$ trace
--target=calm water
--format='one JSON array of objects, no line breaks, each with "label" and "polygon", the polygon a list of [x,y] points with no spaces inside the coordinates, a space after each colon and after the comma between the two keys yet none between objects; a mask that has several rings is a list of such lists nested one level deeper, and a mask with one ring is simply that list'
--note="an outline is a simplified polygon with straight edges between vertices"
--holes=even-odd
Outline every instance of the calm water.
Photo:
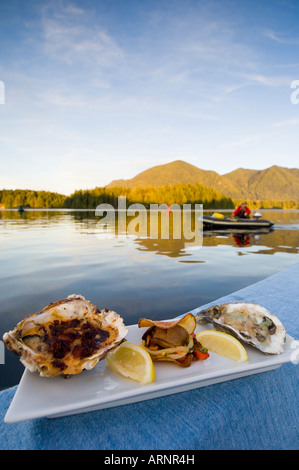
[{"label": "calm water", "polygon": [[[107,239],[100,235],[97,226],[99,219],[92,211],[26,211],[21,215],[16,211],[0,211],[0,260],[1,266],[0,299],[0,335],[11,329],[26,315],[40,310],[50,303],[64,298],[73,293],[81,294],[100,308],[108,308],[116,311],[123,317],[127,325],[137,322],[140,317],[146,316],[156,319],[168,319],[256,282],[299,261],[299,211],[263,211],[263,217],[273,221],[275,225],[273,232],[241,234],[204,232],[203,247],[193,246],[186,249],[184,240],[172,240],[129,237],[121,239]],[[24,369],[18,358],[5,350],[5,364],[0,366],[0,389],[18,383]]]}]

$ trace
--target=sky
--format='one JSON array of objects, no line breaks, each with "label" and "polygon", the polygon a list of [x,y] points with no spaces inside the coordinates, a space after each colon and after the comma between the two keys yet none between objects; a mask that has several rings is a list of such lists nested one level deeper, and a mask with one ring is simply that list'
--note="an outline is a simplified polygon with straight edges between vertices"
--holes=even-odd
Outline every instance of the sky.
[{"label": "sky", "polygon": [[274,165],[298,169],[299,105],[299,0],[293,0],[60,0],[0,0],[0,189],[29,189],[54,191],[68,195],[75,190],[104,186],[114,179],[129,178],[150,167],[176,160],[184,160],[200,168],[224,174],[239,168],[264,169]]}]

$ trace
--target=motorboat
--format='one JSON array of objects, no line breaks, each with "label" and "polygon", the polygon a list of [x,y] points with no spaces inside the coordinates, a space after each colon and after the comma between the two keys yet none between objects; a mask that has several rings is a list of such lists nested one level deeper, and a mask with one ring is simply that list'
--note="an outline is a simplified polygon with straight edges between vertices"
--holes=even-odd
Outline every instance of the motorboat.
[{"label": "motorboat", "polygon": [[259,230],[273,227],[274,223],[268,220],[260,218],[261,214],[254,215],[254,218],[243,218],[225,217],[222,215],[217,214],[213,215],[203,215],[202,219],[203,223],[203,228],[207,230],[223,230],[228,229],[255,230]]}]

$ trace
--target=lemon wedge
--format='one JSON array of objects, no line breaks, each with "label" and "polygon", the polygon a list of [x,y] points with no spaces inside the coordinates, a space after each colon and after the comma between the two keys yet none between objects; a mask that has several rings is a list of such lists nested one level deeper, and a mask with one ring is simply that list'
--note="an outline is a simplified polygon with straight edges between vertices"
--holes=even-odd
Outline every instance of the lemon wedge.
[{"label": "lemon wedge", "polygon": [[245,349],[241,343],[237,339],[230,335],[226,333],[214,330],[204,330],[196,334],[196,339],[201,343],[203,347],[208,349],[211,352],[213,352],[219,355],[240,363],[248,361],[248,357]]},{"label": "lemon wedge", "polygon": [[155,381],[155,369],[150,354],[140,346],[129,342],[124,342],[113,351],[111,351],[106,357],[106,363],[110,369],[124,376],[132,379],[142,384],[147,384]]}]

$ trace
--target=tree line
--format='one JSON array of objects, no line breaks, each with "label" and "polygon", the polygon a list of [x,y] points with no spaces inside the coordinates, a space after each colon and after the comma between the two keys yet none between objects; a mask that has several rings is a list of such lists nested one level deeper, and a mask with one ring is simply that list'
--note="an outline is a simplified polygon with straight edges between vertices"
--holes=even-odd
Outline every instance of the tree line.
[{"label": "tree line", "polygon": [[107,203],[117,208],[119,196],[125,196],[127,205],[128,206],[134,203],[142,203],[147,209],[152,204],[158,204],[165,203],[170,205],[175,203],[179,205],[201,203],[207,208],[233,208],[234,206],[232,199],[221,194],[212,188],[208,188],[200,184],[181,184],[173,185],[167,185],[159,187],[150,187],[132,189],[128,188],[116,187],[109,188],[105,187],[88,190],[82,190],[76,191],[65,200],[64,207],[71,208],[95,208],[100,204]]},{"label": "tree line", "polygon": [[[247,198],[246,203],[247,201],[247,206],[251,208],[252,209],[299,209],[299,201],[293,200],[280,201],[278,200],[248,200]],[[235,204],[236,206],[240,204],[242,202],[244,202],[244,200],[238,200],[234,199]]]},{"label": "tree line", "polygon": [[64,207],[66,196],[53,192],[44,191],[22,190],[19,189],[15,190],[7,190],[5,189],[0,191],[0,204],[7,208],[13,208],[21,206],[25,207],[38,208],[60,208]]},{"label": "tree line", "polygon": [[[20,190],[0,190],[0,206],[7,208],[15,208],[20,206],[34,208],[59,208],[82,209],[95,209],[99,204],[108,203],[117,209],[119,196],[125,196],[127,205],[128,206],[134,203],[140,203],[149,208],[151,204],[158,204],[165,203],[170,205],[175,203],[180,205],[202,203],[205,209],[232,209],[243,201],[239,200],[234,200],[221,194],[217,191],[199,184],[180,184],[174,185],[167,185],[155,188],[150,186],[148,187],[132,189],[120,187],[99,187],[89,190],[78,190],[69,196],[46,191]],[[247,200],[248,206],[253,209],[266,208],[299,209],[299,201],[275,201],[261,200],[251,201]]]}]

